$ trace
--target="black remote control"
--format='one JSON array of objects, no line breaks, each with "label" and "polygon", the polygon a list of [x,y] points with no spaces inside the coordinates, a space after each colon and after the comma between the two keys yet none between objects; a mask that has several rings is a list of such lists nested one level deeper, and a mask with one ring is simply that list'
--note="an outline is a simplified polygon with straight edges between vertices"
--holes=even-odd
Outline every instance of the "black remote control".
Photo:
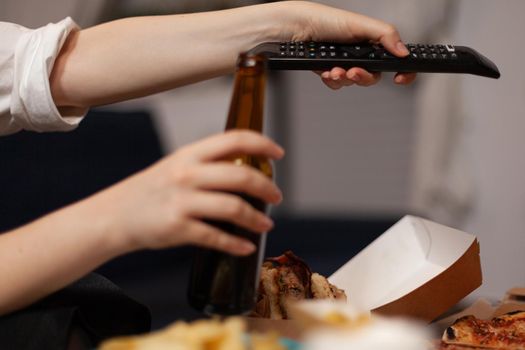
[{"label": "black remote control", "polygon": [[269,69],[276,70],[329,70],[334,67],[340,67],[346,69],[353,67],[360,67],[373,72],[418,72],[441,73],[465,73],[499,79],[500,74],[496,65],[487,58],[473,49],[465,46],[413,44],[406,44],[410,53],[407,57],[399,58],[387,51],[382,45],[365,43],[357,44],[344,44],[313,42],[269,42],[258,45],[248,52],[267,56]]}]

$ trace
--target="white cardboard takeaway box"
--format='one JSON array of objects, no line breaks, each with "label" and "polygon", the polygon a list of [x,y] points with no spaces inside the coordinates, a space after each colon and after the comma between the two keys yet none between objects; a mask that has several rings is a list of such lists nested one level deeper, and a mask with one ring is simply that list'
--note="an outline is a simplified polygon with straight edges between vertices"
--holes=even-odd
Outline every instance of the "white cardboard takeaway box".
[{"label": "white cardboard takeaway box", "polygon": [[[399,221],[329,277],[330,282],[345,290],[350,303],[363,310],[369,310],[383,315],[406,316],[430,322],[442,314],[471,292],[481,285],[482,280],[478,241],[475,236],[425,219],[413,216],[405,216]],[[248,319],[249,328],[258,331],[276,330],[283,334],[296,339],[302,328],[295,322],[287,320]]]},{"label": "white cardboard takeaway box", "polygon": [[475,236],[428,220],[413,216],[405,216],[368,246],[329,277],[330,282],[345,290],[351,303],[363,309],[374,311],[381,314],[410,316],[427,321],[433,320],[475,289],[480,286],[482,281],[479,252],[479,245]]}]

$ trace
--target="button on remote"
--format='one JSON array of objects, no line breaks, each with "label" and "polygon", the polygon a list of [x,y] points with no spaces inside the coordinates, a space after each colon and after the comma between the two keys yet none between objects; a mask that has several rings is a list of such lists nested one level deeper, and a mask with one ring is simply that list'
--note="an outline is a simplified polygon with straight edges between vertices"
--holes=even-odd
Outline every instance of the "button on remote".
[{"label": "button on remote", "polygon": [[371,46],[365,46],[367,47],[360,45],[356,45],[352,46],[346,47],[343,49],[352,55],[352,56],[357,58],[364,57],[365,57],[371,53],[375,49]]}]

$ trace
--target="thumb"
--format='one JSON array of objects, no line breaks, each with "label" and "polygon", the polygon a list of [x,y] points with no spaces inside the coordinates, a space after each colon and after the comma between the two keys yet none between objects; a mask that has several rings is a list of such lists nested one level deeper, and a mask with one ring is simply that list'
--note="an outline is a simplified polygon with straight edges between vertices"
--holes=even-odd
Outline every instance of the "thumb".
[{"label": "thumb", "polygon": [[354,28],[355,35],[360,38],[370,40],[381,43],[387,50],[397,56],[402,57],[407,56],[409,52],[402,40],[395,26],[382,21],[361,15],[356,26]]},{"label": "thumb", "polygon": [[390,25],[385,23],[386,26],[383,32],[378,41],[390,52],[400,57],[404,57],[410,54],[405,45],[401,39],[399,34],[396,28]]}]

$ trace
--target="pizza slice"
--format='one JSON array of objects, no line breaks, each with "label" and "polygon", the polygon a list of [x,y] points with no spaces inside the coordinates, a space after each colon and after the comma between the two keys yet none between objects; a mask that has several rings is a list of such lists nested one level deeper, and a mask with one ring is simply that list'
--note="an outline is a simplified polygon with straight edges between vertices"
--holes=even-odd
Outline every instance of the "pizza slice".
[{"label": "pizza slice", "polygon": [[[460,318],[445,330],[442,339],[444,345],[468,346],[476,348],[487,349],[525,350],[525,311],[516,311],[488,320],[481,320],[471,315]],[[443,347],[443,349],[455,349],[451,348]]]}]

